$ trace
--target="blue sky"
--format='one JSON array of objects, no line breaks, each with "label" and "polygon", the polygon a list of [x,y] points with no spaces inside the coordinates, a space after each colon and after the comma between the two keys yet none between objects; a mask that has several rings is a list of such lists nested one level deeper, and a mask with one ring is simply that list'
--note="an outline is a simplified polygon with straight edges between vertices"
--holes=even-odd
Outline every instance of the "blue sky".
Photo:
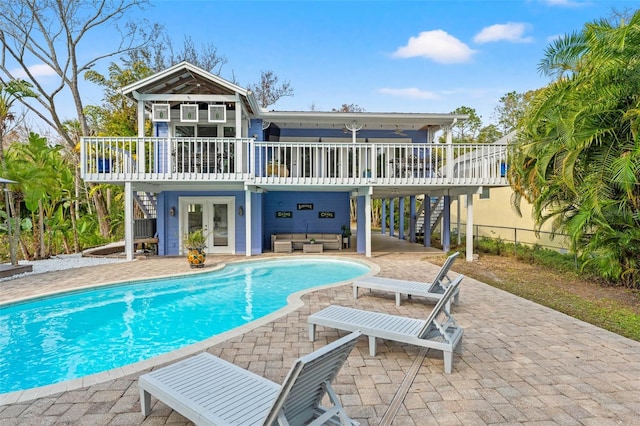
[{"label": "blue sky", "polygon": [[[511,91],[524,92],[544,86],[549,80],[538,72],[538,64],[551,40],[561,35],[581,30],[587,22],[612,16],[612,10],[638,9],[640,1],[561,0],[487,1],[243,1],[193,1],[155,0],[152,7],[129,19],[145,18],[164,25],[179,48],[185,36],[191,36],[197,46],[211,42],[229,61],[221,70],[221,77],[237,80],[242,87],[259,81],[261,71],[272,70],[283,80],[289,80],[294,90],[294,97],[283,98],[271,108],[281,110],[328,110],[353,103],[369,111],[445,113],[463,105],[475,108],[486,126],[493,121],[493,112],[500,97]],[[97,49],[113,48],[114,38],[104,31],[86,53],[90,55]],[[101,93],[94,87],[86,87],[84,94],[86,103],[100,103]],[[109,64],[108,60],[98,64],[96,69],[103,72]]]}]

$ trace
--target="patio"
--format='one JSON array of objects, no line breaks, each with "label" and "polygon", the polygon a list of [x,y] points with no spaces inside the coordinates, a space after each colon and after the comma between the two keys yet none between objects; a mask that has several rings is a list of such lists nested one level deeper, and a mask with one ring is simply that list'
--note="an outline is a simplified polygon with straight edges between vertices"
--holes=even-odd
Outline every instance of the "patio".
[{"label": "patio", "polygon": [[[488,424],[635,424],[640,415],[640,342],[630,340],[501,291],[466,277],[461,286],[460,304],[453,307],[454,317],[465,329],[462,356],[455,356],[452,375],[444,375],[441,354],[421,351],[416,347],[390,342],[379,342],[377,358],[369,357],[366,338],[360,340],[338,377],[335,388],[350,416],[365,425]],[[397,307],[391,294],[362,295],[353,300],[350,284],[312,292],[302,297],[304,305],[241,333],[234,333],[208,347],[207,351],[276,382],[281,382],[294,359],[334,340],[343,333],[320,327],[318,340],[309,343],[306,317],[332,303],[414,317],[424,317],[431,306],[416,297]],[[75,389],[59,389],[54,394],[34,396],[27,394],[0,399],[0,422],[4,425],[41,424],[187,424],[185,419],[154,399],[150,416],[145,420],[141,414],[136,379],[142,372],[123,371],[122,377],[114,376],[101,383],[86,381]],[[1,301],[67,288],[75,288],[92,283],[153,277],[164,274],[192,273],[183,257],[175,258],[153,258],[115,265],[106,265],[30,276],[2,283]],[[379,251],[367,260],[380,266],[380,276],[419,280],[434,274],[440,267],[427,262],[429,254],[423,252],[401,253],[393,246],[386,251]],[[242,257],[213,256],[207,260],[210,268],[217,262],[246,259]],[[363,258],[346,251],[341,257]],[[333,256],[338,253],[330,252],[321,256]]]}]

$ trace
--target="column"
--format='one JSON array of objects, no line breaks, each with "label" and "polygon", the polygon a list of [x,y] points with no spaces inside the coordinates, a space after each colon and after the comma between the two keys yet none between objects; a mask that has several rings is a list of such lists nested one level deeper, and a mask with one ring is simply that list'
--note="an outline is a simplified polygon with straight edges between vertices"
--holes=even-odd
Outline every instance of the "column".
[{"label": "column", "polygon": [[404,232],[405,212],[404,203],[405,205],[405,198],[400,196],[399,201],[399,215],[398,213],[399,219],[399,239],[404,240],[405,238]]},{"label": "column", "polygon": [[450,198],[449,194],[444,196],[443,213],[443,217],[441,233],[442,237],[442,242],[443,250],[446,254],[450,249],[450,220],[451,222],[450,213]]},{"label": "column", "polygon": [[424,201],[423,199],[424,207],[424,220],[423,229],[424,241],[423,243],[425,247],[431,247],[431,199],[429,194],[424,194]]},{"label": "column", "polygon": [[473,194],[467,194],[466,197],[467,219],[466,228],[466,261],[470,262],[473,261]]}]

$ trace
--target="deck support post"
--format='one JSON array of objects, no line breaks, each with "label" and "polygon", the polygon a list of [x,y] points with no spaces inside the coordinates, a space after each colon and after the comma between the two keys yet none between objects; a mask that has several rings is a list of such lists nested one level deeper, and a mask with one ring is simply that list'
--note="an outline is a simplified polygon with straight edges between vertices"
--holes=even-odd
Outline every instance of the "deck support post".
[{"label": "deck support post", "polygon": [[423,198],[424,208],[424,217],[423,230],[424,242],[423,240],[424,247],[431,247],[431,198],[428,194],[424,194],[424,200]]},{"label": "deck support post", "polygon": [[245,193],[245,204],[244,208],[245,222],[245,255],[248,257],[252,256],[252,205],[251,200],[252,194],[250,190],[246,188]]},{"label": "deck support post", "polygon": [[125,196],[125,203],[124,207],[125,219],[125,249],[126,259],[131,262],[134,258],[134,231],[133,208],[133,197],[132,182],[125,182],[124,188]]},{"label": "deck support post", "polygon": [[389,236],[395,236],[395,200],[396,199],[392,198],[389,201]]},{"label": "deck support post", "polygon": [[398,236],[400,240],[404,240],[405,238],[404,232],[405,212],[405,198],[400,196],[399,201],[399,223]]},{"label": "deck support post", "polygon": [[466,201],[467,215],[466,226],[466,262],[473,262],[473,194],[466,194]]},{"label": "deck support post", "polygon": [[381,233],[383,236],[386,232],[386,224],[387,210],[386,206],[387,204],[387,200],[383,198],[381,200]]},{"label": "deck support post", "polygon": [[445,195],[444,198],[441,235],[442,241],[443,250],[446,254],[450,249],[450,220],[451,222],[450,211],[451,199],[450,195]]},{"label": "deck support post", "polygon": [[410,196],[409,201],[410,206],[409,219],[410,220],[409,225],[410,242],[415,243],[416,241],[416,231],[417,227],[416,224],[417,220],[416,215],[416,196]]}]

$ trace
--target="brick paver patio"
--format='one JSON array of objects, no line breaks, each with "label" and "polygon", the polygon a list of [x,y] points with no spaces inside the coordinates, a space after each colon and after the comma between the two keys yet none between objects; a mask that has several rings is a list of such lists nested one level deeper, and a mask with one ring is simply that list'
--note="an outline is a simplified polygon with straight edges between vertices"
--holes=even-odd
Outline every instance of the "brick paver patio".
[{"label": "brick paver patio", "polygon": [[[640,343],[603,330],[466,277],[461,284],[460,304],[452,307],[453,316],[465,329],[462,355],[455,355],[452,375],[444,375],[441,354],[434,351],[421,352],[420,348],[392,342],[379,342],[377,357],[369,357],[366,338],[361,339],[338,376],[335,388],[350,416],[365,425],[469,425],[500,424],[627,425],[640,424]],[[353,300],[350,284],[309,292],[302,297],[302,306],[242,333],[230,333],[206,346],[207,351],[277,382],[282,382],[294,359],[326,344],[344,333],[320,327],[317,340],[311,343],[308,336],[307,316],[333,303],[418,318],[426,317],[432,305],[416,297],[396,308],[393,294],[372,293]],[[65,390],[60,388],[35,396],[27,392],[0,395],[0,422],[3,426],[33,424],[146,425],[189,424],[182,416],[153,398],[151,415],[145,419],[141,414],[136,379],[143,372],[124,369],[108,380],[86,379]],[[0,283],[0,302],[53,291],[101,283],[192,272],[183,258],[151,258],[122,264],[97,266],[30,276]],[[380,275],[404,279],[426,280],[438,270],[424,253],[385,253],[366,260],[379,266]],[[208,259],[209,269],[218,262],[242,260],[246,257],[212,256]],[[342,254],[346,257],[365,260],[361,255]]]}]

